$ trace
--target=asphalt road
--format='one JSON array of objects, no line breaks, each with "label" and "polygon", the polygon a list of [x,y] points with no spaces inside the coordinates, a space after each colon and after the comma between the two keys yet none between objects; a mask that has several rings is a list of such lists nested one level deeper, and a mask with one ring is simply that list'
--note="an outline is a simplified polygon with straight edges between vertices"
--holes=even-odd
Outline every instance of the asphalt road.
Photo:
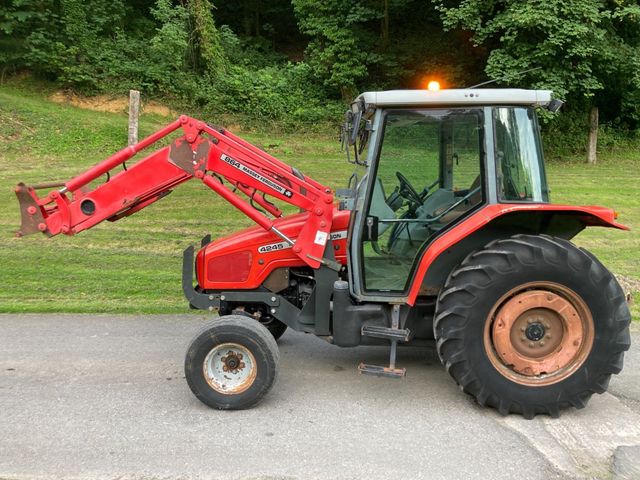
[{"label": "asphalt road", "polygon": [[516,416],[500,417],[495,411],[480,408],[456,387],[430,349],[400,349],[399,362],[409,370],[405,380],[384,379],[357,375],[358,362],[384,363],[387,349],[370,347],[340,349],[308,335],[288,331],[280,341],[281,371],[274,388],[260,405],[249,411],[223,412],[208,409],[193,396],[184,381],[182,369],[186,346],[204,317],[191,316],[0,315],[0,479],[236,479],[511,479],[640,478],[640,335],[636,329],[623,373],[612,380],[609,393],[593,397],[586,409],[566,411],[559,420],[541,417],[528,421]]}]

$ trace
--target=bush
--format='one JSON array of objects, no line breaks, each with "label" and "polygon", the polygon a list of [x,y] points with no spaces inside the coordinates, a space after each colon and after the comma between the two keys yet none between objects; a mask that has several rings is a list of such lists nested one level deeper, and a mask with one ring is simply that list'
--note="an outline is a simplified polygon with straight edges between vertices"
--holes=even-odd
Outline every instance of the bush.
[{"label": "bush", "polygon": [[202,93],[197,102],[204,112],[211,115],[226,114],[236,114],[247,119],[252,118],[258,121],[276,122],[287,128],[303,124],[308,125],[338,119],[345,107],[341,102],[323,102],[318,92],[319,88],[312,83],[310,67],[305,63],[287,63],[276,67],[271,66],[254,70],[248,67],[235,65],[228,68],[227,73],[216,81],[203,86]]},{"label": "bush", "polygon": [[[545,157],[549,160],[558,160],[567,157],[574,157],[586,154],[589,124],[588,119],[588,112],[569,109],[543,120],[542,133]],[[621,149],[631,149],[636,148],[639,139],[637,130],[622,129],[619,125],[613,125],[609,123],[603,123],[599,125],[598,138],[598,151]]]}]

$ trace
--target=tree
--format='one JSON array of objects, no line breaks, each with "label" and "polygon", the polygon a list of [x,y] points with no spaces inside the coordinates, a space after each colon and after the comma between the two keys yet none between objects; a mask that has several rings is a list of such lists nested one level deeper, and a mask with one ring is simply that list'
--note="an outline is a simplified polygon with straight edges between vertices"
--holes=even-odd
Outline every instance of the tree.
[{"label": "tree", "polygon": [[[628,89],[640,91],[638,60],[638,41],[640,37],[635,34],[629,34],[628,30],[640,20],[640,9],[635,2],[624,0],[607,1],[593,0],[536,0],[524,2],[517,0],[468,0],[462,3],[437,0],[445,28],[459,27],[472,32],[471,40],[475,46],[483,45],[490,49],[485,71],[490,78],[502,79],[506,83],[538,88],[552,89],[558,98],[573,101],[589,114],[591,123],[595,122],[597,132],[598,108],[602,101],[595,94],[604,91],[607,79],[626,73],[628,81],[612,94],[622,97]],[[540,68],[526,74],[520,73],[533,67]],[[595,137],[588,143],[595,148]],[[594,153],[588,157],[594,161]]]},{"label": "tree", "polygon": [[190,0],[187,5],[192,24],[191,28],[192,64],[197,73],[207,73],[214,77],[218,75],[224,70],[225,66],[224,55],[220,43],[219,35],[215,25],[212,13],[213,6],[209,0]]},{"label": "tree", "polygon": [[371,30],[366,28],[367,23],[380,18],[382,12],[375,6],[364,0],[353,1],[347,0],[328,0],[321,2],[314,0],[292,0],[301,32],[311,37],[306,53],[310,64],[318,78],[323,80],[326,86],[340,90],[343,100],[351,100],[357,92],[358,82],[367,77],[370,65],[380,62],[381,57],[373,48],[378,37]]}]

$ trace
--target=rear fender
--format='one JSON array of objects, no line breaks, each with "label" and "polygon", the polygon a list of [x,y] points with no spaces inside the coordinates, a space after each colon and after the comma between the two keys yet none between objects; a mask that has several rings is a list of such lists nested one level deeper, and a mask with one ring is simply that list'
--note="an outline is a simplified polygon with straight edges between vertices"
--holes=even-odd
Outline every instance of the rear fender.
[{"label": "rear fender", "polygon": [[415,304],[417,297],[424,295],[435,295],[441,288],[452,269],[456,266],[470,253],[497,239],[502,239],[518,234],[546,234],[567,239],[571,239],[587,227],[597,226],[626,230],[630,228],[615,221],[617,215],[612,209],[596,206],[572,206],[549,204],[495,204],[484,207],[454,226],[438,237],[429,245],[423,254],[415,274],[406,302],[411,305]]}]

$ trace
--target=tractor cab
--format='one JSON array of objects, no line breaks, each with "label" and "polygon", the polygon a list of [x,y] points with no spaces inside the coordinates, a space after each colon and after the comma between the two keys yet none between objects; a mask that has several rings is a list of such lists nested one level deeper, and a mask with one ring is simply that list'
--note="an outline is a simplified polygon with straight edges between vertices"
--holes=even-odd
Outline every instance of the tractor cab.
[{"label": "tractor cab", "polygon": [[535,108],[549,105],[552,101],[550,91],[504,90],[465,90],[366,92],[357,98],[347,116],[350,143],[354,145],[355,160],[367,170],[357,188],[350,257],[353,293],[358,298],[405,296],[412,282],[413,273],[423,253],[436,238],[484,205],[505,202],[547,203],[549,197]]}]

